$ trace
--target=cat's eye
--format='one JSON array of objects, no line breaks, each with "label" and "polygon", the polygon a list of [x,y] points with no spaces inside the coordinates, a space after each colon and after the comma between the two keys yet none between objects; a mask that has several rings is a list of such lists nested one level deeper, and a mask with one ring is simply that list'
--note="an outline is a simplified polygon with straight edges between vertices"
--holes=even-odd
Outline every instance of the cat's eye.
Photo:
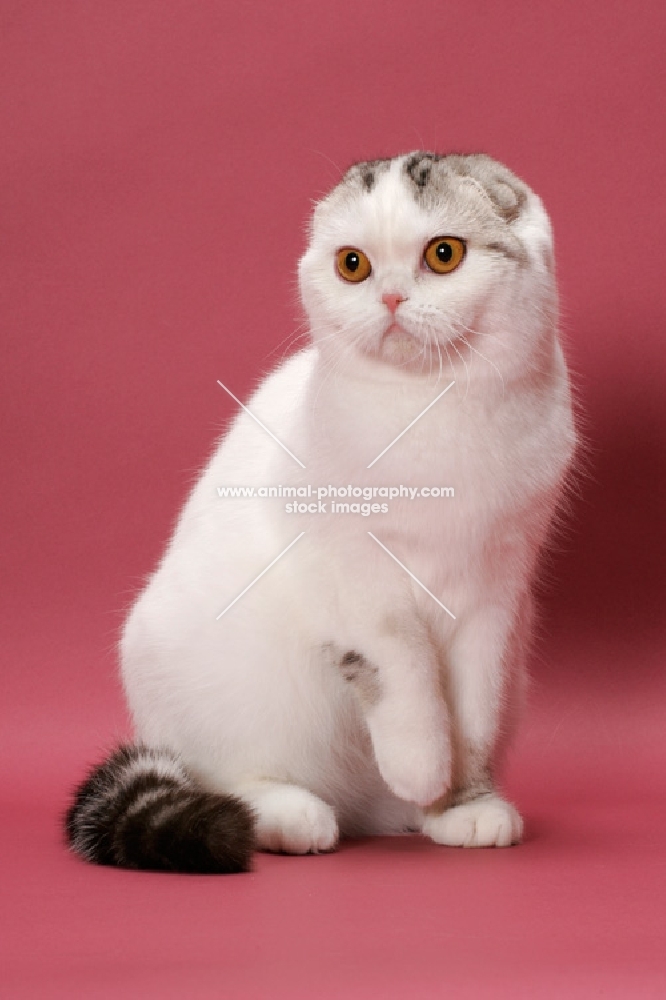
[{"label": "cat's eye", "polygon": [[345,247],[338,251],[337,258],[337,270],[341,277],[346,281],[354,283],[358,283],[364,281],[370,274],[372,269],[369,259],[361,250],[351,247]]},{"label": "cat's eye", "polygon": [[464,241],[458,238],[449,236],[439,236],[429,242],[424,252],[424,262],[429,269],[438,274],[448,274],[457,268],[463,261],[466,251],[466,245]]}]

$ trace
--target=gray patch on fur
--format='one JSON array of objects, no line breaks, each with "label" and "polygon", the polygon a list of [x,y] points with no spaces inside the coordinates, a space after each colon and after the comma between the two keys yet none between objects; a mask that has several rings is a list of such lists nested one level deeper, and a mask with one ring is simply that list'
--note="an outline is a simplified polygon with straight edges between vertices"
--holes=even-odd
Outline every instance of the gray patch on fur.
[{"label": "gray patch on fur", "polygon": [[494,789],[491,783],[480,783],[452,791],[449,802],[447,804],[447,808],[470,803],[484,797],[494,794]]},{"label": "gray patch on fur", "polygon": [[453,788],[441,798],[426,808],[425,813],[429,815],[440,815],[446,810],[478,800],[496,793],[492,780],[489,775],[485,778],[480,778],[462,787]]},{"label": "gray patch on fur", "polygon": [[363,662],[363,656],[355,651],[348,651],[341,656],[340,663],[345,679],[350,680],[354,679],[358,670],[359,665]]},{"label": "gray patch on fur", "polygon": [[480,185],[497,215],[505,222],[510,223],[518,217],[527,198],[526,186],[506,167],[485,154],[455,154],[443,155],[425,152],[418,152],[408,157],[404,164],[404,172],[412,182],[414,195],[417,201],[427,204],[436,201],[460,187],[460,180],[467,180]]},{"label": "gray patch on fur", "polygon": [[345,174],[341,183],[357,186],[359,185],[368,193],[372,190],[376,182],[377,177],[389,170],[392,160],[388,159],[377,159],[365,161],[361,161],[352,165]]},{"label": "gray patch on fur", "polygon": [[422,192],[430,181],[433,165],[440,161],[444,157],[440,154],[418,152],[409,157],[404,165],[405,172],[415,186],[418,193]]},{"label": "gray patch on fur", "polygon": [[358,695],[362,703],[366,708],[377,703],[381,696],[381,686],[379,681],[378,670],[373,664],[369,663],[363,655],[351,649],[340,656],[338,665],[344,679],[351,684]]},{"label": "gray patch on fur", "polygon": [[495,793],[495,787],[490,760],[487,753],[483,750],[466,741],[460,744],[454,728],[452,735],[454,739],[453,753],[454,763],[453,784],[449,791],[425,810],[426,814],[440,815],[446,810],[472,802]]},{"label": "gray patch on fur", "polygon": [[504,256],[519,263],[525,263],[527,258],[525,251],[517,246],[518,241],[516,240],[511,243],[498,241],[491,242],[485,245],[485,249],[491,252],[499,254]]}]

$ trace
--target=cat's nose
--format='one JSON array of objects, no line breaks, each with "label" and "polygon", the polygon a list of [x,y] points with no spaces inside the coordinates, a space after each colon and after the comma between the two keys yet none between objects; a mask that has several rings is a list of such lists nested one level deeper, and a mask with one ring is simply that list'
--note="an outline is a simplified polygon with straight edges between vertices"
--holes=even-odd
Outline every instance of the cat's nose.
[{"label": "cat's nose", "polygon": [[384,293],[382,296],[382,301],[388,308],[392,314],[395,314],[397,308],[400,303],[404,301],[406,297],[398,293]]}]

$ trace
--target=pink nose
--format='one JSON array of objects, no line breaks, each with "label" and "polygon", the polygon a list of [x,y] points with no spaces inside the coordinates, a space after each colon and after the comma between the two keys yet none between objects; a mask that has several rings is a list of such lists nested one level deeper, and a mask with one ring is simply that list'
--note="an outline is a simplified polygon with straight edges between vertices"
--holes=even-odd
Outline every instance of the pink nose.
[{"label": "pink nose", "polygon": [[388,308],[392,314],[395,314],[398,305],[405,300],[405,296],[397,293],[384,293],[382,296],[382,301]]}]

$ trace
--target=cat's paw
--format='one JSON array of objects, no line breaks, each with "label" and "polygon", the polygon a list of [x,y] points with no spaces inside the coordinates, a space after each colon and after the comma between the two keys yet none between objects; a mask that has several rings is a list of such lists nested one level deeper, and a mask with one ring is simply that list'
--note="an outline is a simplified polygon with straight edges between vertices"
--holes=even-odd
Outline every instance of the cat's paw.
[{"label": "cat's paw", "polygon": [[382,697],[366,714],[375,760],[382,778],[396,796],[406,801],[415,803],[424,808],[446,794],[451,787],[452,761],[448,714],[445,703],[437,697],[416,702],[412,700],[394,697]]},{"label": "cat's paw", "polygon": [[523,822],[517,810],[509,803],[497,796],[491,794],[451,808],[438,815],[429,815],[425,817],[422,827],[422,832],[438,844],[463,847],[507,847],[520,842],[523,831]]},{"label": "cat's paw", "polygon": [[421,753],[414,752],[392,755],[376,749],[375,754],[380,774],[393,793],[400,799],[425,807],[445,795],[450,787],[450,768],[444,759],[425,750]]},{"label": "cat's paw", "polygon": [[381,775],[388,786],[397,797],[424,807],[444,796],[449,789],[451,780],[451,761],[448,740],[435,740],[428,742],[404,739],[387,741],[375,739],[373,743],[376,762]]},{"label": "cat's paw", "polygon": [[253,800],[257,846],[260,850],[297,854],[317,853],[331,851],[337,846],[339,831],[334,811],[329,805],[308,791],[297,786],[278,785],[268,788]]}]

